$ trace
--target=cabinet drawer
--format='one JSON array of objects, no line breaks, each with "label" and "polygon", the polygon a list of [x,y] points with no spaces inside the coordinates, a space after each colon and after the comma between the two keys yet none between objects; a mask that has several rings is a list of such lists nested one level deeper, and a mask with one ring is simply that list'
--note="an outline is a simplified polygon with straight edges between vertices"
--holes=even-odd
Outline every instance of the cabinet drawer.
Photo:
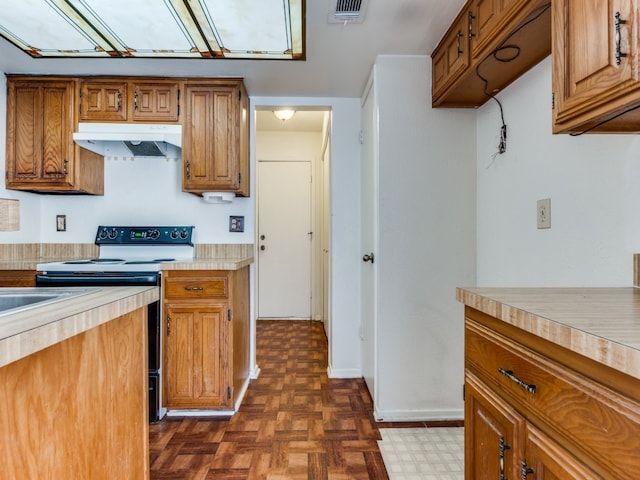
[{"label": "cabinet drawer", "polygon": [[586,461],[595,461],[602,471],[616,473],[612,478],[640,478],[640,463],[637,456],[640,451],[640,405],[628,398],[598,384],[589,379],[522,346],[467,319],[465,331],[465,358],[466,368],[475,373],[500,393],[533,423],[540,423],[555,431],[568,442],[572,442],[572,450]]},{"label": "cabinet drawer", "polygon": [[228,275],[217,272],[189,272],[172,274],[163,280],[164,286],[164,294],[166,299],[180,300],[199,299],[226,299],[229,295],[229,282]]}]

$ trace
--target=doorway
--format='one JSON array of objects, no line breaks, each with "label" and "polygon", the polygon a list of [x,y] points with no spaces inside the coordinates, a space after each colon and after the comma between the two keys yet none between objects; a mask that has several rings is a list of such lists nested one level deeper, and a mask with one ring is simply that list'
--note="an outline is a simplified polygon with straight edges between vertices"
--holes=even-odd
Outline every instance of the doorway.
[{"label": "doorway", "polygon": [[255,147],[257,196],[256,229],[257,260],[256,265],[256,311],[258,319],[327,320],[328,310],[328,227],[328,157],[326,148],[330,114],[328,110],[308,107],[298,110],[292,118],[286,121],[278,120],[273,113],[276,107],[256,107]]}]

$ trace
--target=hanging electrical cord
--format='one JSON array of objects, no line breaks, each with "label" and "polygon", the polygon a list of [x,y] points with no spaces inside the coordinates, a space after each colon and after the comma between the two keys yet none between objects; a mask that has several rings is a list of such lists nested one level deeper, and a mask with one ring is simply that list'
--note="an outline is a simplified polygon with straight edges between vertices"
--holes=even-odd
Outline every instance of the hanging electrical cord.
[{"label": "hanging electrical cord", "polygon": [[[480,68],[487,59],[494,58],[497,62],[506,63],[513,61],[520,55],[521,51],[520,46],[506,43],[521,30],[538,19],[541,16],[551,7],[551,3],[547,3],[538,9],[531,18],[519,26],[507,37],[488,55],[476,65],[475,70],[476,76],[483,82],[483,93],[498,104],[501,118],[500,137],[496,152],[492,157],[491,165],[497,156],[506,152],[507,146],[507,127],[504,116],[504,110],[502,104],[497,98],[495,94],[488,91],[489,84],[489,80],[480,74]],[[512,51],[509,56],[499,56],[509,51]]]}]

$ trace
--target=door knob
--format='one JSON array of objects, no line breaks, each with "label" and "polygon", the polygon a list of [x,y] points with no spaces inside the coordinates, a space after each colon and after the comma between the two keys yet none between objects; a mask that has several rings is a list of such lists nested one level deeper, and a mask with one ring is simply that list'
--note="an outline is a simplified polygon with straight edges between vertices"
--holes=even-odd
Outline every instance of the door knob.
[{"label": "door knob", "polygon": [[362,259],[364,262],[368,262],[370,261],[373,265],[374,261],[374,256],[373,252],[369,254],[365,254],[362,258]]}]

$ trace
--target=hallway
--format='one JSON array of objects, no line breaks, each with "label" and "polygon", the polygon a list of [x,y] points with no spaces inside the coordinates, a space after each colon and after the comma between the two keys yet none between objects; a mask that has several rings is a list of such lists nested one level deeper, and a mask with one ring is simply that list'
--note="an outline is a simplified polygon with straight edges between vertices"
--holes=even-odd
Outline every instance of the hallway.
[{"label": "hallway", "polygon": [[222,480],[259,479],[335,479],[367,479],[384,480],[388,477],[377,442],[381,437],[372,415],[372,403],[363,379],[327,379],[327,340],[321,323],[305,321],[257,321],[257,362],[261,369],[260,378],[252,381],[239,412],[231,418],[170,418],[150,426],[150,462],[152,479],[218,479]]}]

